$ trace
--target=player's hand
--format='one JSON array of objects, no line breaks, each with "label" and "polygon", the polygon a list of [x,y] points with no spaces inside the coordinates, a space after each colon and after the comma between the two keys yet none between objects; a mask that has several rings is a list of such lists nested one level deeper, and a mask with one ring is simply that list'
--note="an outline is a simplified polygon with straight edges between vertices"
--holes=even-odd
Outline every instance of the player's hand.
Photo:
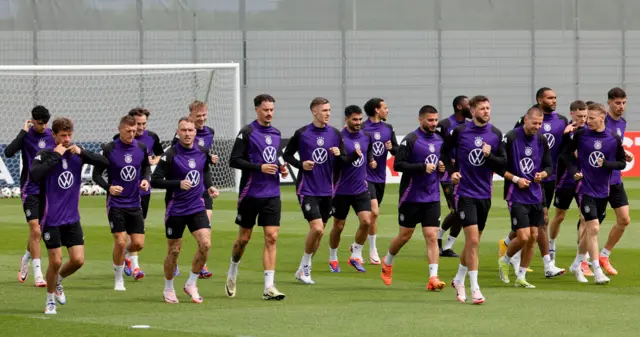
[{"label": "player's hand", "polygon": [[211,161],[213,164],[217,164],[219,161],[219,157],[220,156],[213,154],[209,157],[211,157]]},{"label": "player's hand", "polygon": [[441,173],[445,172],[445,166],[443,162],[441,161],[439,161],[438,164],[438,171]]},{"label": "player's hand", "polygon": [[453,184],[457,184],[459,183],[461,178],[462,178],[459,172],[454,172],[453,174],[452,172],[451,179]]},{"label": "player's hand", "polygon": [[186,191],[192,188],[192,185],[190,181],[186,179],[180,182],[180,187],[181,189]]},{"label": "player's hand", "polygon": [[578,157],[578,153],[577,150],[575,151],[574,152],[574,156],[577,160]]},{"label": "player's hand", "polygon": [[287,164],[286,163],[281,166],[280,167],[280,173],[282,178],[286,178],[288,176],[289,172],[287,168]]},{"label": "player's hand", "polygon": [[575,130],[577,125],[574,123],[568,125],[566,125],[568,126],[564,129],[563,134],[566,134],[574,131]]},{"label": "player's hand", "polygon": [[362,152],[360,148],[356,148],[355,150],[356,154],[360,157],[362,157]]},{"label": "player's hand", "polygon": [[435,171],[436,167],[436,165],[434,164],[428,163],[430,164],[426,164],[426,171],[429,175],[430,174],[434,171]]},{"label": "player's hand", "polygon": [[58,153],[62,156],[67,150],[68,149],[61,144],[60,144],[55,147],[54,151]]},{"label": "player's hand", "polygon": [[149,190],[149,182],[146,180],[142,180],[140,184],[140,189],[146,192]]},{"label": "player's hand", "polygon": [[625,160],[626,162],[630,162],[634,160],[634,154],[627,150],[625,150]]},{"label": "player's hand", "polygon": [[369,162],[369,167],[372,169],[376,169],[377,167],[377,162],[374,160],[373,160]]},{"label": "player's hand", "polygon": [[113,185],[109,187],[109,194],[115,196],[119,196],[123,191],[123,187],[115,185]]},{"label": "player's hand", "polygon": [[602,167],[604,162],[604,159],[603,158],[599,158],[598,157],[597,162],[598,167]]},{"label": "player's hand", "polygon": [[23,129],[26,132],[30,131],[29,130],[33,125],[31,121],[31,120],[27,119],[29,120],[26,120],[24,124]]},{"label": "player's hand", "polygon": [[73,145],[68,148],[68,149],[71,153],[76,155],[80,155],[82,150],[81,149],[81,148],[76,145]]},{"label": "player's hand", "polygon": [[577,172],[574,176],[574,180],[579,181],[581,179],[582,179],[583,176],[581,172]]},{"label": "player's hand", "polygon": [[151,166],[154,166],[158,164],[160,160],[161,157],[159,156],[154,157],[150,156],[149,157],[149,162]]},{"label": "player's hand", "polygon": [[389,152],[392,149],[393,145],[391,141],[390,140],[386,142],[385,145],[386,148]]},{"label": "player's hand", "polygon": [[483,141],[482,151],[484,155],[484,157],[486,157],[490,156],[492,147],[488,144],[484,142]]},{"label": "player's hand", "polygon": [[340,154],[340,149],[337,147],[331,147],[330,150],[334,155],[335,156],[339,156]]},{"label": "player's hand", "polygon": [[278,171],[278,165],[274,164],[262,164],[261,167],[261,172],[267,174],[275,175]]},{"label": "player's hand", "polygon": [[307,171],[311,171],[313,168],[315,163],[312,161],[308,160],[303,162],[303,169]]},{"label": "player's hand", "polygon": [[209,195],[210,196],[214,199],[218,197],[219,193],[219,192],[216,188],[212,186],[207,191]]},{"label": "player's hand", "polygon": [[529,180],[524,178],[520,178],[517,184],[520,189],[528,188],[530,184],[530,182]]},{"label": "player's hand", "polygon": [[534,178],[534,182],[539,183],[543,180],[547,178],[547,173],[544,171],[536,173]]}]

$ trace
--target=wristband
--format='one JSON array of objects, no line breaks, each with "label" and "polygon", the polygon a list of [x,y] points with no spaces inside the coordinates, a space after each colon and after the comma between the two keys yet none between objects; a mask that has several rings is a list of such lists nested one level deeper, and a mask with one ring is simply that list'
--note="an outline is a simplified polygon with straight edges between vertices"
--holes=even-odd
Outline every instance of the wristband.
[{"label": "wristband", "polygon": [[520,177],[516,176],[512,176],[514,177],[510,180],[515,184],[517,184],[520,179]]}]

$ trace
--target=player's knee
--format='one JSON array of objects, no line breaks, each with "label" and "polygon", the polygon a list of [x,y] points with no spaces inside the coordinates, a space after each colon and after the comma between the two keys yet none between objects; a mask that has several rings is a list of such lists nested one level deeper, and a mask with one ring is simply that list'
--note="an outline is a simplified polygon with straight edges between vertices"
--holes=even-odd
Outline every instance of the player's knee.
[{"label": "player's knee", "polygon": [[265,241],[265,245],[267,246],[271,246],[275,245],[277,240],[278,234],[277,232],[273,232],[269,233],[265,233],[265,237],[264,235]]},{"label": "player's knee", "polygon": [[125,249],[127,244],[126,236],[124,235],[119,235],[114,237],[114,243],[116,247],[123,249]]},{"label": "player's knee", "polygon": [[534,235],[530,234],[530,231],[526,230],[519,230],[517,234],[517,238],[522,242],[528,242],[533,236]]},{"label": "player's knee", "polygon": [[428,232],[426,235],[426,239],[428,243],[433,243],[437,242],[438,237],[438,233],[436,232]]},{"label": "player's knee", "polygon": [[77,268],[79,268],[83,266],[84,264],[84,256],[79,255],[75,255],[70,257],[70,263],[74,265]]},{"label": "player's knee", "polygon": [[177,259],[179,255],[181,249],[181,245],[177,244],[171,246],[168,251],[168,255],[173,258]]},{"label": "player's knee", "polygon": [[620,218],[617,222],[618,226],[625,228],[630,224],[630,218],[628,215]]},{"label": "player's knee", "polygon": [[144,247],[144,243],[139,241],[132,241],[130,245],[130,251],[136,252],[141,251]]},{"label": "player's knee", "polygon": [[479,236],[475,235],[471,235],[473,236],[469,236],[466,240],[467,245],[471,247],[478,247],[479,243]]},{"label": "player's knee", "polygon": [[380,212],[379,213],[379,208],[374,208],[376,209],[372,209],[371,214],[371,222],[375,221],[379,216]]},{"label": "player's knee", "polygon": [[600,228],[601,227],[597,224],[592,224],[594,225],[588,225],[586,229],[586,230],[589,235],[596,236],[598,235]]},{"label": "player's knee", "polygon": [[310,231],[312,235],[317,236],[322,236],[324,233],[324,228],[322,227],[315,226],[311,228],[310,227]]},{"label": "player's knee", "polygon": [[367,228],[371,226],[373,221],[371,216],[367,217],[365,217],[360,221],[360,225]]},{"label": "player's knee", "polygon": [[41,229],[39,225],[35,225],[37,226],[30,226],[30,234],[31,238],[36,240],[39,241],[41,236]]},{"label": "player's knee", "polygon": [[341,233],[344,230],[345,222],[346,221],[340,220],[334,222],[333,227],[334,230]]},{"label": "player's knee", "polygon": [[56,255],[58,256],[49,256],[49,267],[55,270],[57,270],[61,267],[62,263],[62,256],[60,255]]},{"label": "player's knee", "polygon": [[211,241],[208,239],[202,239],[202,240],[198,242],[198,249],[202,252],[208,252],[210,249],[211,245]]}]

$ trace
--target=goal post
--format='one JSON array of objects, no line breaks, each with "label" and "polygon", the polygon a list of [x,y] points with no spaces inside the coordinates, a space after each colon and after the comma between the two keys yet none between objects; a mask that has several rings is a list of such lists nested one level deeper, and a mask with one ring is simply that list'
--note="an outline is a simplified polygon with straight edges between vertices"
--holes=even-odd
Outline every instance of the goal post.
[{"label": "goal post", "polygon": [[[134,107],[143,107],[151,112],[146,129],[157,133],[165,150],[169,147],[177,127],[179,117],[189,115],[188,105],[196,99],[205,102],[209,110],[206,125],[215,130],[214,144],[210,152],[219,156],[220,162],[212,167],[215,186],[224,191],[238,191],[241,172],[229,167],[228,162],[235,138],[241,127],[242,118],[241,113],[240,68],[239,63],[198,63],[194,64],[139,64],[107,65],[23,65],[0,66],[0,148],[4,149],[16,136],[23,126],[26,119],[30,119],[32,107],[43,104],[50,112],[53,120],[57,117],[67,117],[75,121],[74,142],[93,151],[99,151],[102,144],[110,141],[117,132],[119,119]],[[2,153],[0,157],[0,187],[17,187],[19,183],[21,161],[18,155],[9,159]],[[91,171],[88,167],[83,170],[83,180],[90,179]]]}]

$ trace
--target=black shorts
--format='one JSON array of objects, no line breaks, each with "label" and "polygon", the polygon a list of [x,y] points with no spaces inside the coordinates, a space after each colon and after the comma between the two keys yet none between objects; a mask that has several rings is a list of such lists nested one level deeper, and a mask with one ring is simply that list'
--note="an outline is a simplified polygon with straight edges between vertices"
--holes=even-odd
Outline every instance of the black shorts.
[{"label": "black shorts", "polygon": [[130,208],[122,208],[110,207],[108,213],[108,219],[112,234],[117,233],[126,232],[128,234],[143,234],[145,233],[143,213],[142,209]]},{"label": "black shorts", "polygon": [[491,199],[479,199],[457,196],[455,202],[456,211],[463,227],[474,225],[477,225],[480,232],[484,230],[491,205]]},{"label": "black shorts", "polygon": [[36,220],[39,218],[39,214],[40,196],[38,195],[27,195],[24,199],[23,204],[23,208],[26,218],[27,222],[32,220]]},{"label": "black shorts", "polygon": [[334,217],[339,220],[345,220],[348,214],[351,207],[353,208],[355,213],[357,214],[364,211],[371,212],[371,201],[370,192],[364,192],[357,195],[335,195],[332,201],[332,213]]},{"label": "black shorts", "polygon": [[439,201],[435,201],[433,202],[426,202],[422,203],[416,202],[403,202],[398,209],[398,222],[400,226],[408,228],[415,228],[418,223],[420,223],[422,227],[439,227],[440,223],[441,206]]},{"label": "black shorts", "polygon": [[147,217],[150,201],[150,194],[146,194],[148,195],[142,195],[141,198],[141,207],[142,211],[143,219],[146,219]]},{"label": "black shorts", "polygon": [[603,221],[606,214],[606,209],[608,198],[596,198],[583,194],[578,196],[579,204],[581,212],[586,221],[598,219],[599,223]]},{"label": "black shorts", "polygon": [[629,204],[628,198],[622,182],[621,184],[610,185],[609,199],[608,197],[611,208],[616,209],[624,206],[628,206]]},{"label": "black shorts", "polygon": [[213,210],[213,200],[211,196],[209,195],[207,190],[206,189],[202,196],[202,198],[204,201],[205,206],[205,210]]},{"label": "black shorts", "polygon": [[55,227],[53,226],[45,226],[42,230],[42,237],[47,249],[55,249],[64,246],[68,248],[74,246],[84,246],[84,237],[82,228],[80,222],[76,222],[74,223]]},{"label": "black shorts", "polygon": [[332,205],[332,196],[299,196],[299,200],[302,211],[305,219],[309,222],[317,219],[321,219],[323,223],[327,223],[328,219],[331,217]]},{"label": "black shorts", "polygon": [[371,182],[367,181],[369,194],[370,194],[370,200],[377,200],[379,206],[381,204],[383,199],[386,185],[386,183],[381,183]]},{"label": "black shorts", "polygon": [[563,189],[556,189],[555,194],[554,206],[558,209],[565,210],[569,210],[572,200],[575,199],[577,204],[577,196],[574,189],[568,188]]},{"label": "black shorts", "polygon": [[508,202],[508,204],[511,220],[511,230],[516,231],[519,229],[525,229],[531,227],[539,227],[544,225],[544,214],[543,210],[544,206],[542,203],[538,204],[524,204],[516,202]]},{"label": "black shorts", "polygon": [[178,239],[182,238],[186,226],[191,233],[201,229],[211,229],[210,224],[207,215],[205,211],[201,211],[199,212],[183,216],[170,216],[165,220],[166,237],[169,239]]},{"label": "black shorts", "polygon": [[544,207],[548,209],[552,203],[556,187],[556,183],[555,179],[550,181],[543,182],[542,181],[541,186],[543,190],[543,203]]},{"label": "black shorts", "polygon": [[243,199],[238,203],[237,212],[235,223],[241,227],[249,229],[254,227],[256,223],[256,217],[259,226],[279,226],[281,218],[281,200],[279,196],[278,197],[260,198],[247,197]]},{"label": "black shorts", "polygon": [[442,190],[446,200],[448,208],[451,210],[455,209],[454,208],[454,197],[453,193],[454,187],[453,183],[449,182],[445,182],[441,183]]}]

